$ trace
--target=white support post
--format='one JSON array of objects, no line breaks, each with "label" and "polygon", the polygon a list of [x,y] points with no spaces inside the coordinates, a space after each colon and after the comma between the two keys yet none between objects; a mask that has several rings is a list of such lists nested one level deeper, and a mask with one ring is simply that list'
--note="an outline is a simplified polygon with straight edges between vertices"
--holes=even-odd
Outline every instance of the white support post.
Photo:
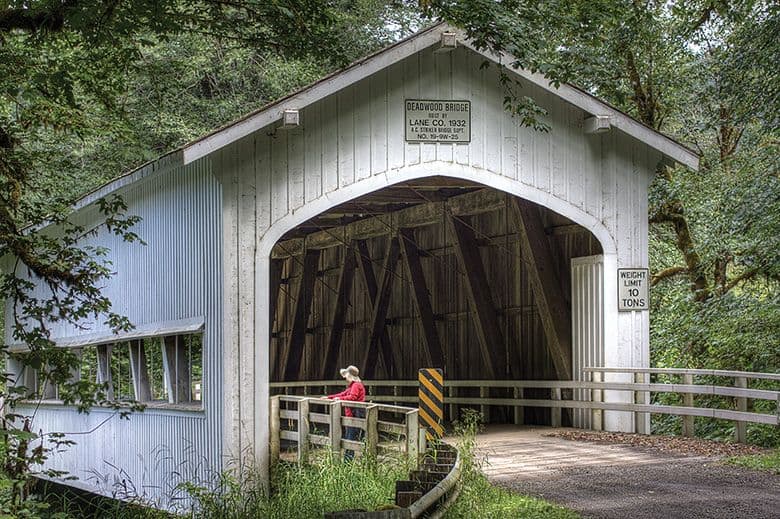
[{"label": "white support post", "polygon": [[405,417],[406,427],[406,456],[416,464],[421,452],[419,444],[420,440],[420,431],[423,431],[422,439],[424,436],[425,429],[420,429],[419,425],[418,410],[414,410],[406,413]]},{"label": "white support post", "polygon": [[135,399],[140,402],[146,402],[152,400],[150,379],[148,373],[148,365],[145,348],[143,340],[134,340],[129,342],[129,353],[132,378]]},{"label": "white support post", "polygon": [[111,355],[113,348],[113,344],[106,344],[97,346],[97,371],[96,382],[100,384],[107,384],[105,396],[109,400],[113,400],[114,398],[113,384],[111,374]]},{"label": "white support post", "polygon": [[280,420],[280,396],[275,396],[270,399],[269,425],[270,431],[270,461],[272,465],[280,459],[280,429],[281,425]]}]

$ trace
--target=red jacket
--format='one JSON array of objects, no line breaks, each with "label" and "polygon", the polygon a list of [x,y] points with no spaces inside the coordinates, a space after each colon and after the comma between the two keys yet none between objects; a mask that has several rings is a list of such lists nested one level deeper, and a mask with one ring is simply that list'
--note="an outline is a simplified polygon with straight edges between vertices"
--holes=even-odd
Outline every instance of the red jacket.
[{"label": "red jacket", "polygon": [[[365,401],[365,386],[360,382],[352,381],[345,391],[335,394],[326,396],[327,398],[348,401],[356,401],[361,402]],[[350,407],[344,406],[344,412],[345,416],[352,417],[353,413]]]}]

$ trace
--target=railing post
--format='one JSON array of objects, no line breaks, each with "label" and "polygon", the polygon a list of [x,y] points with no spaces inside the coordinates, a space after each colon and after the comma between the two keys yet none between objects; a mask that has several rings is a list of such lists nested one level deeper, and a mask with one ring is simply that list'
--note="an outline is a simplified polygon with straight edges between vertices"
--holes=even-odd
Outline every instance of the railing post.
[{"label": "railing post", "polygon": [[[514,425],[522,425],[524,422],[524,410],[523,406],[515,405],[514,408]],[[516,399],[524,399],[524,389],[516,385],[513,389],[513,397]]]},{"label": "railing post", "polygon": [[[692,437],[695,435],[695,416],[683,416],[682,430],[683,436]],[[683,405],[686,407],[694,407],[694,394],[689,392],[683,394]],[[683,385],[693,385],[693,374],[682,374]]]},{"label": "railing post", "polygon": [[[448,411],[449,419],[452,423],[457,419],[455,405],[451,403],[448,406]],[[445,385],[447,395],[447,399],[451,401],[454,396],[455,388],[450,385]]]},{"label": "railing post", "polygon": [[365,425],[366,429],[366,442],[365,444],[366,454],[370,456],[375,457],[377,453],[378,437],[378,406],[374,405],[366,407],[366,421]]},{"label": "railing post", "polygon": [[[649,434],[650,432],[647,427],[647,422],[649,413],[639,412],[635,412],[635,429],[638,434]],[[634,392],[635,404],[649,404],[649,391],[638,390]],[[634,382],[638,384],[645,384],[649,383],[649,373],[634,373]]]},{"label": "railing post", "polygon": [[[551,410],[551,427],[561,427],[561,407],[552,407]],[[561,388],[556,387],[551,389],[551,400],[560,401],[561,399]]]},{"label": "railing post", "polygon": [[415,410],[407,412],[405,416],[406,426],[406,451],[407,457],[417,463],[419,452],[419,425],[418,412],[415,408]]},{"label": "railing post", "polygon": [[270,439],[270,461],[272,465],[279,461],[280,455],[280,396],[275,396],[270,398],[270,413],[269,417]]},{"label": "railing post", "polygon": [[[736,421],[735,426],[735,434],[734,438],[736,442],[743,443],[747,443],[746,425],[748,424],[744,421]],[[747,398],[743,397],[736,397],[736,405],[737,411],[747,412]],[[748,386],[746,377],[735,377],[735,387],[746,389]]]},{"label": "railing post", "polygon": [[308,436],[310,428],[309,425],[309,399],[303,399],[298,401],[298,415],[297,419],[298,425],[298,440],[297,459],[299,464],[303,464],[308,462],[309,446]]},{"label": "railing post", "polygon": [[[480,412],[482,416],[484,423],[489,423],[489,415],[488,406],[483,404],[484,405],[480,405]],[[488,388],[483,386],[484,387],[480,387],[479,392],[480,399],[487,398],[489,393]]]},{"label": "railing post", "polygon": [[340,401],[333,401],[330,405],[330,428],[329,437],[333,460],[337,462],[341,461],[341,444],[342,436],[341,415],[342,405]]},{"label": "railing post", "polygon": [[[591,429],[597,431],[603,430],[603,409],[591,409]],[[597,403],[603,402],[603,389],[593,389],[591,393],[591,401]],[[602,382],[603,377],[601,372],[594,371],[590,373],[592,382]]]}]

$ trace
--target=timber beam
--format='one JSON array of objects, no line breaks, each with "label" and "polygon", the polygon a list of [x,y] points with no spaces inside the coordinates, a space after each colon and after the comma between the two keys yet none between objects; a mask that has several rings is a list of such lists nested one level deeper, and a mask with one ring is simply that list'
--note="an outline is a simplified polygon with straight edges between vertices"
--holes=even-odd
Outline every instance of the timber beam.
[{"label": "timber beam", "polygon": [[306,331],[311,309],[317,270],[321,251],[316,249],[306,251],[303,261],[302,274],[300,278],[296,298],[292,329],[288,339],[280,366],[284,367],[281,381],[297,380],[302,369],[302,362],[306,336]]},{"label": "timber beam", "polygon": [[[369,344],[366,350],[361,364],[366,377],[374,377],[380,349],[387,377],[392,377],[394,365],[393,351],[386,328],[386,318],[389,305],[395,266],[398,260],[400,249],[398,238],[394,236],[389,239],[388,250],[378,284],[375,280],[367,245],[363,242],[358,243],[359,247],[361,269],[372,304],[372,313]],[[371,284],[374,289],[372,294]]]},{"label": "timber beam", "polygon": [[338,354],[344,331],[350,295],[352,290],[356,265],[356,255],[353,242],[345,246],[343,263],[339,278],[329,337],[323,357],[325,361],[319,374],[321,381],[337,375],[337,368]]},{"label": "timber beam", "polygon": [[272,258],[282,258],[304,254],[303,250],[325,249],[343,245],[351,240],[361,240],[394,234],[400,229],[421,227],[441,223],[444,215],[466,216],[496,211],[505,207],[505,194],[495,189],[481,189],[452,197],[440,202],[427,202],[380,216],[370,217],[341,226],[312,233],[303,238],[292,239],[277,243],[272,252]]},{"label": "timber beam", "polygon": [[410,274],[415,303],[420,318],[420,322],[425,340],[427,354],[430,367],[445,368],[444,355],[436,324],[431,302],[420,259],[420,251],[414,239],[414,229],[400,229],[399,236],[400,243],[403,250],[406,263]]},{"label": "timber beam", "polygon": [[[464,269],[470,304],[475,321],[482,359],[489,376],[494,379],[499,375],[503,376],[506,363],[504,338],[497,320],[497,313],[493,303],[486,275],[475,235],[468,222],[460,218],[450,216],[449,221],[454,233],[456,244],[456,251],[461,264]],[[499,193],[503,203],[505,194]]]},{"label": "timber beam", "polygon": [[522,255],[527,261],[530,282],[543,326],[555,370],[560,380],[571,380],[571,353],[572,349],[570,329],[571,321],[571,313],[564,297],[564,293],[553,262],[553,252],[541,220],[541,216],[538,209],[534,204],[512,196],[512,211],[517,221],[521,243]]}]

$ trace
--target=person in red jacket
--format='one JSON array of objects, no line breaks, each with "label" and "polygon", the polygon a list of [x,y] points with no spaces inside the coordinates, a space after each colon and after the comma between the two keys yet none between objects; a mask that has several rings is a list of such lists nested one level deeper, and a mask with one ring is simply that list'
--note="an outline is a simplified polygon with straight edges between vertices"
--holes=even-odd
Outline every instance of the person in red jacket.
[{"label": "person in red jacket", "polygon": [[[365,388],[359,376],[359,371],[357,367],[351,365],[339,371],[341,375],[347,381],[348,386],[345,391],[327,396],[328,399],[347,401],[365,402]],[[356,427],[347,426],[345,432],[344,439],[358,441],[362,440],[361,436],[362,430]],[[364,409],[360,407],[350,407],[344,406],[344,415],[348,417],[363,418],[365,417]],[[354,450],[347,449],[345,452],[345,460],[350,462],[354,457]]]}]

